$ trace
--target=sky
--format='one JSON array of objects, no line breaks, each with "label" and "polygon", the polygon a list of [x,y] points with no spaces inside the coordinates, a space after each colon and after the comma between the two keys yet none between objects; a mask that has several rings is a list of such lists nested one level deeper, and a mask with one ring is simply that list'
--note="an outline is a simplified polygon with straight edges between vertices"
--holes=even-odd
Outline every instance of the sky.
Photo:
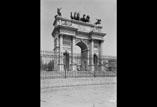
[{"label": "sky", "polygon": [[117,13],[117,1],[115,0],[41,0],[40,11],[41,12],[40,17],[40,40],[41,50],[48,50],[52,51],[53,49],[53,42],[54,44],[53,38],[51,35],[52,32],[54,27],[53,28],[54,17],[57,13],[57,8],[62,8],[61,11],[63,17],[70,19],[70,12],[79,12],[82,17],[82,14],[85,14],[90,16],[91,23],[95,23],[96,21],[96,19],[101,19],[101,23],[100,26],[102,26],[102,32],[107,34],[104,38],[104,42],[102,45],[102,51],[103,55],[116,56],[117,56]]}]

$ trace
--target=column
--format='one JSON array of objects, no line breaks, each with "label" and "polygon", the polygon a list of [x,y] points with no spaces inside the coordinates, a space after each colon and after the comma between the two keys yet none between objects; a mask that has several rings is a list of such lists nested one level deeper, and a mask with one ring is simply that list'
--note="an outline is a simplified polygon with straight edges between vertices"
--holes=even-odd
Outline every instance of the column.
[{"label": "column", "polygon": [[99,47],[99,71],[102,71],[103,64],[102,66],[103,63],[102,56],[102,42],[100,40]]},{"label": "column", "polygon": [[93,63],[94,59],[93,61],[94,48],[94,40],[91,40],[90,53],[90,70],[93,74],[94,70],[94,61]]},{"label": "column", "polygon": [[60,35],[60,39],[59,37],[60,41],[59,46],[60,44],[59,53],[59,70],[60,72],[64,72],[64,68],[63,57],[63,50],[62,52],[63,48],[62,50],[63,46],[62,48],[63,44],[63,35]]},{"label": "column", "polygon": [[75,51],[75,37],[73,35],[72,40],[72,42],[71,47],[72,45],[71,49],[72,53],[71,56],[71,60],[72,62],[71,61],[72,67],[72,71],[76,71],[76,67],[75,62],[76,57],[74,53]]}]

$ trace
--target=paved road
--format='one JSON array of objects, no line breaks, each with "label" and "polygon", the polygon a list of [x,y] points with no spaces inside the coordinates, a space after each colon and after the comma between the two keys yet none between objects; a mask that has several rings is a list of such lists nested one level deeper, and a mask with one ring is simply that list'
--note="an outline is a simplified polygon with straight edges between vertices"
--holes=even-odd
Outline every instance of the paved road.
[{"label": "paved road", "polygon": [[60,87],[75,86],[86,85],[90,85],[95,84],[99,85],[102,84],[100,85],[105,84],[115,84],[117,80],[116,81],[116,77],[104,77],[106,78],[102,77],[95,77],[97,78],[92,77],[90,78],[75,78],[59,79],[47,79],[41,80],[41,86],[40,84],[41,89],[51,88]]},{"label": "paved road", "polygon": [[45,90],[41,92],[41,107],[116,107],[116,84],[106,84],[104,85],[97,85],[81,86],[65,87],[57,88],[53,88]]}]

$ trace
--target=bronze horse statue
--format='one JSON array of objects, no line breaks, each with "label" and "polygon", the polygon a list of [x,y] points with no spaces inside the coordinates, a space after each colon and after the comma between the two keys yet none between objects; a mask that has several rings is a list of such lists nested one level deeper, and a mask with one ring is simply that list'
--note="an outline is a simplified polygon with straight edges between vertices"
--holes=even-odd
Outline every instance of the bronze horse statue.
[{"label": "bronze horse statue", "polygon": [[87,15],[86,20],[86,22],[90,22],[90,17],[91,16]]},{"label": "bronze horse statue", "polygon": [[78,11],[76,18],[76,20],[80,20],[80,13]]},{"label": "bronze horse statue", "polygon": [[70,17],[71,19],[80,20],[80,16],[79,12],[74,12],[74,15],[72,15],[72,11]]},{"label": "bronze horse statue", "polygon": [[82,18],[81,16],[80,18],[80,13],[78,12],[74,12],[74,13],[73,15],[71,11],[70,16],[70,18],[73,19],[80,21],[86,22],[90,22],[90,16],[88,14],[87,17],[84,13]]},{"label": "bronze horse statue", "polygon": [[72,11],[70,16],[72,20],[73,18],[74,20],[74,16],[72,16]]}]

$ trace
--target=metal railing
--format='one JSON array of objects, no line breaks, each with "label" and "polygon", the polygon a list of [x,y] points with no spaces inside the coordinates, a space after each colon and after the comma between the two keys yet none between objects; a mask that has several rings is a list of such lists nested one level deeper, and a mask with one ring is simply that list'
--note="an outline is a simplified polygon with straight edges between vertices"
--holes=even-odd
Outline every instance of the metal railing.
[{"label": "metal railing", "polygon": [[[65,57],[64,54],[65,53],[58,54],[60,53],[55,53],[51,51],[41,51],[40,54],[40,73],[41,79],[47,79],[66,78],[79,78],[98,77],[115,77],[117,74],[117,61],[116,57],[108,56],[103,56],[100,58],[97,57],[95,60],[95,58],[91,58],[87,56],[85,56],[78,54],[69,55]],[[61,63],[63,68],[61,69]]]}]

